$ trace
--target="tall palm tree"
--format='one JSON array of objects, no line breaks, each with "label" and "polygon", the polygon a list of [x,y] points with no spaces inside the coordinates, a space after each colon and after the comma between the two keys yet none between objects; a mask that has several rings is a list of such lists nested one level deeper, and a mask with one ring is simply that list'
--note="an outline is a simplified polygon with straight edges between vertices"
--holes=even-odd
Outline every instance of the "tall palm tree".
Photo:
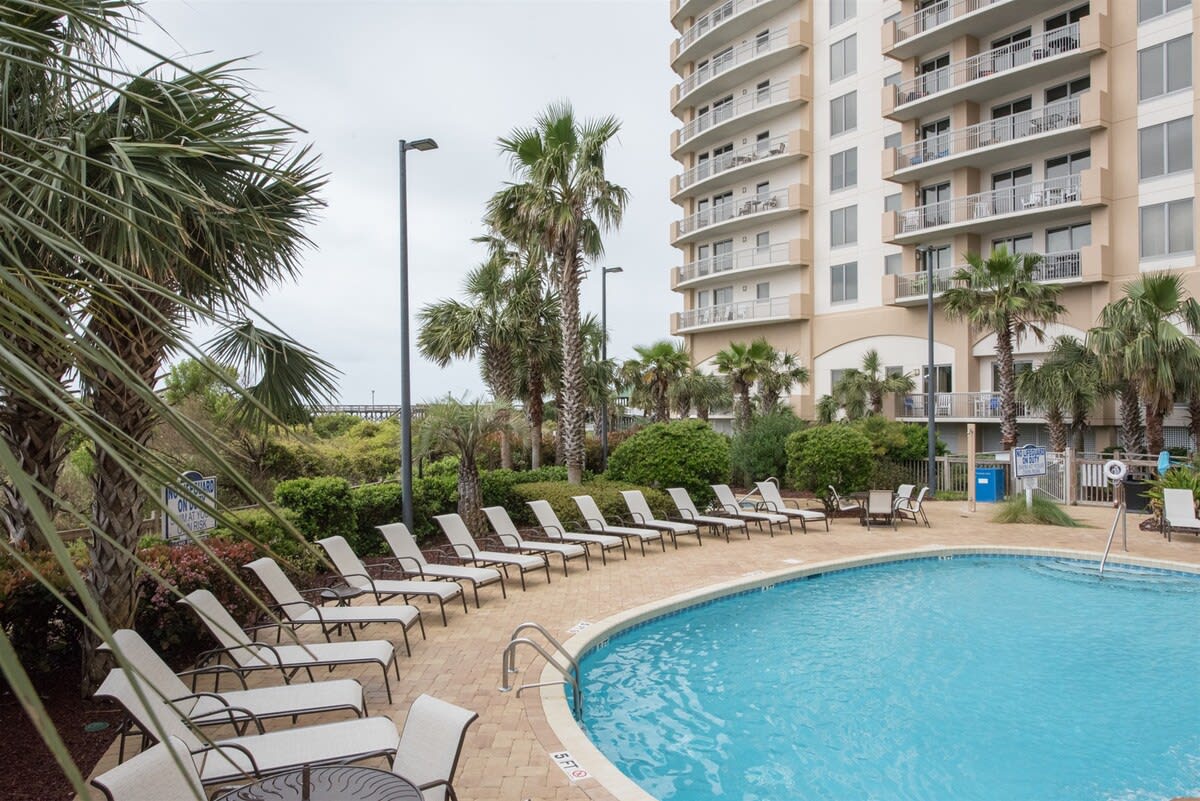
[{"label": "tall palm tree", "polygon": [[1043,367],[1048,365],[1061,375],[1060,383],[1063,391],[1064,409],[1071,419],[1068,430],[1074,441],[1074,448],[1081,452],[1084,447],[1084,436],[1088,428],[1091,411],[1110,389],[1101,381],[1101,367],[1097,355],[1086,347],[1085,343],[1072,336],[1064,335],[1056,338],[1051,349],[1050,355]]},{"label": "tall palm tree", "polygon": [[731,408],[732,400],[729,382],[718,376],[691,369],[671,386],[671,402],[681,419],[686,419],[693,407],[698,417],[705,422],[709,421],[710,412]]},{"label": "tall palm tree", "polygon": [[609,416],[608,426],[613,427],[616,411],[616,388],[618,381],[619,371],[616,359],[612,357],[606,359],[602,358],[604,333],[596,316],[589,313],[580,324],[585,346],[585,364],[584,368],[587,404],[593,420],[598,424],[606,409]]},{"label": "tall palm tree", "polygon": [[1002,246],[984,260],[977,254],[967,254],[967,266],[955,272],[952,285],[943,294],[945,313],[952,320],[966,319],[973,331],[995,333],[999,376],[1001,427],[1001,449],[1008,450],[1015,446],[1017,439],[1014,362],[1014,347],[1021,337],[1031,333],[1040,342],[1044,337],[1044,326],[1058,318],[1066,309],[1056,300],[1062,289],[1061,285],[1043,284],[1035,280],[1035,271],[1042,258],[1035,254],[1011,254]]},{"label": "tall palm tree", "polygon": [[690,355],[682,343],[668,340],[660,340],[648,346],[635,346],[636,359],[629,360],[625,363],[628,370],[627,375],[646,390],[653,410],[652,422],[668,422],[670,415],[670,393],[672,385],[686,373],[690,366]]},{"label": "tall palm tree", "polygon": [[748,428],[752,409],[750,397],[750,390],[754,385],[771,367],[775,354],[774,350],[764,338],[758,338],[748,344],[741,342],[731,342],[728,347],[716,353],[714,357],[714,363],[718,371],[728,377],[732,391],[737,402],[735,406],[735,421],[740,431]]},{"label": "tall palm tree", "polygon": [[1067,445],[1067,428],[1064,416],[1064,411],[1067,403],[1063,383],[1063,374],[1055,369],[1053,365],[1048,362],[1035,369],[1022,371],[1016,378],[1017,397],[1030,406],[1041,409],[1045,414],[1049,436],[1049,449],[1058,452],[1064,451]]},{"label": "tall palm tree", "polygon": [[781,395],[789,394],[795,384],[806,385],[810,377],[808,369],[801,364],[797,356],[789,352],[772,349],[773,352],[767,367],[758,378],[758,394],[760,409],[763,414],[773,414],[777,409]]},{"label": "tall palm tree", "polygon": [[843,394],[848,397],[858,393],[866,398],[867,409],[872,414],[882,414],[884,395],[911,393],[915,387],[912,376],[901,374],[897,375],[887,374],[876,349],[869,349],[863,356],[860,368],[845,371],[841,378]]},{"label": "tall palm tree", "polygon": [[602,233],[619,226],[629,197],[626,190],[606,178],[604,154],[621,127],[614,117],[579,121],[569,103],[558,101],[539,115],[533,128],[517,128],[500,141],[501,151],[507,154],[519,182],[507,186],[489,201],[488,223],[517,243],[535,242],[549,256],[551,283],[560,297],[563,368],[558,424],[570,483],[581,483],[584,458],[584,414],[585,410],[583,342],[580,330],[579,290],[587,261],[597,259],[603,252]]},{"label": "tall palm tree", "polygon": [[[1106,306],[1101,313],[1099,326],[1089,331],[1089,340],[1099,353],[1110,354],[1109,369],[1111,375],[1118,367],[1125,382],[1126,391],[1135,390],[1144,412],[1147,445],[1151,454],[1163,450],[1163,418],[1171,409],[1177,384],[1187,375],[1200,372],[1200,348],[1192,337],[1200,331],[1200,304],[1189,295],[1180,276],[1171,272],[1145,275],[1124,285],[1122,297]],[[1122,395],[1123,407],[1127,396]]]}]

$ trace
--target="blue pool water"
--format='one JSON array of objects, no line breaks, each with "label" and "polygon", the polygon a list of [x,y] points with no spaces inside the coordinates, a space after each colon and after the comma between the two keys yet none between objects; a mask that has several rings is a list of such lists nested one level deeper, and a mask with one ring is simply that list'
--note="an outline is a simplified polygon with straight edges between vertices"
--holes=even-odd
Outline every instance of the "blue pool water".
[{"label": "blue pool water", "polygon": [[653,796],[664,801],[735,799],[739,801],[894,801],[1136,801],[1200,794],[1200,578],[1119,568],[1101,581],[1083,563],[973,557],[903,562],[830,574],[727,598],[668,616],[619,634],[584,658],[585,730],[605,755]]}]

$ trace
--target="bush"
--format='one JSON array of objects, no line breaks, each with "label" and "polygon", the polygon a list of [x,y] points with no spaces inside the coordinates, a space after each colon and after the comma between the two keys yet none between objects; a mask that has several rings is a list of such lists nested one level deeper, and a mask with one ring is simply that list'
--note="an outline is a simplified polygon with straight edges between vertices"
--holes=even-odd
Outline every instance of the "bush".
[{"label": "bush", "polygon": [[344,435],[360,423],[362,419],[354,415],[343,413],[335,413],[315,416],[310,425],[315,436],[322,439],[328,439]]},{"label": "bush", "polygon": [[[924,460],[928,455],[928,428],[926,424],[906,423],[890,420],[878,415],[872,415],[855,422],[853,426],[868,437],[877,456],[895,461]],[[945,443],[938,438],[935,445],[938,456],[948,452]]]},{"label": "bush", "polygon": [[[32,671],[45,672],[71,663],[78,654],[82,625],[64,604],[9,553],[1,553],[0,558],[0,626],[8,637],[22,664]],[[69,585],[64,571],[50,552],[32,552],[22,554],[38,574],[46,578],[52,587],[64,596],[68,603],[77,604],[77,597]],[[82,568],[86,563],[86,558],[76,558],[76,566]]]},{"label": "bush", "polygon": [[999,504],[992,521],[999,523],[1019,523],[1038,524],[1069,527],[1080,527],[1084,525],[1074,519],[1059,505],[1035,492],[1031,511],[1027,508],[1026,500],[1023,494],[1014,495]]},{"label": "bush", "polygon": [[360,546],[353,499],[349,484],[346,479],[338,477],[296,479],[282,482],[276,486],[274,494],[276,503],[295,512],[297,526],[307,539],[311,541],[332,536],[343,536],[356,551]]},{"label": "bush", "polygon": [[357,539],[359,549],[357,553],[362,556],[390,555],[390,550],[376,526],[397,522],[403,520],[402,485],[396,481],[365,485],[351,489],[351,495],[358,530]]},{"label": "bush", "polygon": [[1200,496],[1200,472],[1190,465],[1181,465],[1172,467],[1162,474],[1150,481],[1147,493],[1147,498],[1150,502],[1150,507],[1156,516],[1161,516],[1163,508],[1164,489],[1188,489],[1192,491],[1194,499]]},{"label": "bush", "polygon": [[842,494],[868,489],[874,465],[874,454],[870,440],[853,426],[836,423],[798,431],[789,436],[785,446],[788,457],[788,480],[794,488],[811,491],[828,504],[830,500],[828,486],[832,485]]},{"label": "bush", "polygon": [[708,424],[698,420],[652,424],[625,441],[610,454],[607,476],[613,480],[660,488],[684,487],[700,503],[711,497],[710,484],[727,482],[730,471],[729,443],[727,438],[713,431]]},{"label": "bush", "polygon": [[445,514],[456,511],[457,503],[457,481],[455,473],[448,475],[429,475],[413,481],[414,535],[420,542],[440,534],[440,530],[433,519],[435,515]]},{"label": "bush", "polygon": [[807,423],[797,418],[788,410],[754,417],[746,430],[734,436],[730,449],[733,483],[739,486],[752,486],[754,481],[763,480],[770,476],[783,477],[787,472],[787,458],[783,444],[789,435],[805,427]]},{"label": "bush", "polygon": [[610,523],[629,516],[629,511],[620,490],[641,489],[655,517],[664,517],[677,512],[667,493],[657,489],[602,479],[595,479],[576,486],[565,482],[539,482],[516,485],[514,489],[521,499],[520,508],[507,509],[516,521],[519,512],[532,521],[532,512],[525,502],[535,500],[547,500],[561,521],[569,526],[571,521],[580,522],[581,514],[572,497],[579,495],[591,495]]},{"label": "bush", "polygon": [[282,561],[282,567],[294,575],[309,578],[322,569],[322,557],[316,546],[298,538],[279,518],[283,519],[299,532],[297,513],[287,508],[279,508],[274,514],[264,509],[254,509],[238,511],[233,514],[242,532],[223,527],[215,530],[209,539],[218,539],[233,543],[249,541],[258,544],[255,549],[259,555],[268,555]]}]

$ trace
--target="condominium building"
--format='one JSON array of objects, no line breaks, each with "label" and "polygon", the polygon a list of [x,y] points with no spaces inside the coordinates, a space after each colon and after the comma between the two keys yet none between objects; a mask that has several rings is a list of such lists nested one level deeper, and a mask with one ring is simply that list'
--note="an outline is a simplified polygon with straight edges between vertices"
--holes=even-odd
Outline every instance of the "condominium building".
[{"label": "condominium building", "polygon": [[[932,269],[935,302],[968,252],[986,254],[996,247],[1043,254],[1038,280],[1065,285],[1060,300],[1069,313],[1047,328],[1044,343],[1028,336],[1017,343],[1018,370],[1038,365],[1057,334],[1083,335],[1126,282],[1148,271],[1182,271],[1196,295],[1193,110],[1196,102],[1192,41],[1197,11],[1189,0],[939,0],[672,0],[671,17],[680,37],[671,45],[671,63],[682,79],[672,92],[671,107],[682,123],[671,139],[672,154],[682,166],[670,189],[683,214],[669,233],[682,258],[670,277],[685,306],[670,322],[702,367],[730,342],[762,337],[802,358],[813,378],[790,398],[798,414],[812,417],[815,400],[828,393],[842,370],[859,366],[866,350],[875,349],[889,370],[913,375],[918,389],[887,410],[900,419],[924,421],[928,360],[927,270]],[[966,423],[977,423],[978,447],[991,450],[1000,444],[994,337],[947,320],[935,304],[934,376],[939,433],[955,450],[963,447]],[[1111,444],[1115,408],[1097,409],[1090,448]],[[1045,441],[1045,432],[1036,409],[1020,409],[1021,442]]]}]

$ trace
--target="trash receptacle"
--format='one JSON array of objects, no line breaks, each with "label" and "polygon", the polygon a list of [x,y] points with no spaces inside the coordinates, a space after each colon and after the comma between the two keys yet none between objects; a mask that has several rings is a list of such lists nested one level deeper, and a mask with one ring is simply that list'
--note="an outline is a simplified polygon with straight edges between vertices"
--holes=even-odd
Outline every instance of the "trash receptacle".
[{"label": "trash receptacle", "polygon": [[1003,500],[1005,496],[1005,469],[1001,467],[977,467],[975,474],[975,489],[977,502],[997,502]]}]

